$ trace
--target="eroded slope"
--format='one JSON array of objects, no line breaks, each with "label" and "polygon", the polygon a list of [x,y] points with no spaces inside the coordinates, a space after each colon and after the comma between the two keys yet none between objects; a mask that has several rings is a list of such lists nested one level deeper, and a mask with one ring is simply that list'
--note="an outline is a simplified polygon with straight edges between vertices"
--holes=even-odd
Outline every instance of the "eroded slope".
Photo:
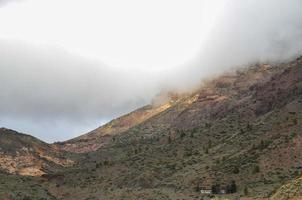
[{"label": "eroded slope", "polygon": [[5,171],[9,173],[16,174],[34,176],[40,176],[47,173],[51,172],[55,172],[59,168],[72,165],[74,163],[70,160],[63,156],[63,153],[55,149],[50,145],[43,142],[31,136],[19,133],[15,131],[4,128],[0,128],[0,168]]}]

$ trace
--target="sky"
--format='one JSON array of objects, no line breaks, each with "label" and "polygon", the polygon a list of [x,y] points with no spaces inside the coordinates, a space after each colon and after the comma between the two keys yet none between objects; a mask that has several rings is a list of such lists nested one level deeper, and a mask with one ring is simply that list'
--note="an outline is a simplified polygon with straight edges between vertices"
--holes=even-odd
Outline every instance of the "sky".
[{"label": "sky", "polygon": [[144,0],[0,0],[0,126],[31,134],[47,142],[62,141],[80,135],[100,126],[112,119],[149,103],[155,95],[165,90],[189,89],[199,84],[202,79],[210,77],[236,67],[244,66],[257,62],[282,62],[302,54],[302,1],[296,0]]}]

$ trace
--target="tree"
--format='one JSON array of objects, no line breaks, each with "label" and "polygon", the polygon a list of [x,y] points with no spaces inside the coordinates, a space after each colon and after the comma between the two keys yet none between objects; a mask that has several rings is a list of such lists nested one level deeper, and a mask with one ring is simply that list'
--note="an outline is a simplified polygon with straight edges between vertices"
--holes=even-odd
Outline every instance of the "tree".
[{"label": "tree", "polygon": [[255,174],[260,172],[260,168],[257,164],[255,167],[254,165],[253,172]]},{"label": "tree", "polygon": [[185,132],[183,131],[181,131],[180,136],[181,139],[185,137]]},{"label": "tree", "polygon": [[168,137],[168,143],[170,144],[172,141],[170,134]]},{"label": "tree", "polygon": [[102,166],[102,162],[100,162],[96,164],[96,168],[100,168]]},{"label": "tree", "polygon": [[195,188],[195,191],[198,192],[201,190],[201,187],[199,182],[197,182],[197,184]]},{"label": "tree", "polygon": [[297,125],[298,123],[298,122],[297,118],[294,118],[293,121],[294,125]]},{"label": "tree", "polygon": [[248,193],[248,189],[246,185],[244,188],[244,194],[245,196],[248,195],[249,191]]},{"label": "tree", "polygon": [[213,194],[219,194],[220,192],[220,184],[216,183],[217,184],[212,185],[211,189]]},{"label": "tree", "polygon": [[233,179],[226,187],[226,193],[236,193],[237,192],[237,188],[236,183]]},{"label": "tree", "polygon": [[205,127],[208,128],[212,127],[211,126],[211,124],[209,123],[205,123]]},{"label": "tree", "polygon": [[240,172],[238,167],[236,166],[233,168],[233,172],[234,174],[238,174]]},{"label": "tree", "polygon": [[208,142],[208,148],[211,148],[212,146],[212,141],[210,139]]}]

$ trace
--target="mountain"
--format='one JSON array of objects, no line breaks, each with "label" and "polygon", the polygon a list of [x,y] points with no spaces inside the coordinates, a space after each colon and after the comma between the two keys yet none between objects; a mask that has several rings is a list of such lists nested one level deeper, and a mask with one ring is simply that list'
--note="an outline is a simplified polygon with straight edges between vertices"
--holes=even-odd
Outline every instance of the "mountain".
[{"label": "mountain", "polygon": [[[48,145],[47,151],[61,154],[74,161],[74,165],[60,168],[55,171],[50,171],[43,175],[20,181],[23,177],[18,175],[0,174],[5,181],[5,186],[0,183],[0,193],[11,199],[18,199],[14,193],[19,192],[20,199],[26,194],[29,199],[62,199],[66,200],[79,199],[186,199],[208,199],[214,197],[228,199],[301,199],[302,147],[302,57],[287,63],[275,64],[259,64],[227,73],[203,83],[198,90],[185,94],[174,95],[159,103],[141,108],[117,119],[87,134],[65,142]],[[199,193],[201,189],[214,191],[227,194],[212,195]],[[34,189],[21,187],[26,183],[32,183]],[[30,142],[29,146],[35,145]]]},{"label": "mountain", "polygon": [[78,137],[65,142],[56,143],[57,147],[63,150],[72,152],[81,153],[87,152],[94,151],[100,148],[106,144],[114,135],[124,132],[137,125],[143,122],[161,112],[167,109],[171,106],[171,102],[168,101],[160,105],[149,105],[138,109],[126,115],[119,118],[115,119],[108,123],[88,133]]},{"label": "mountain", "polygon": [[62,153],[51,147],[52,146],[41,141],[29,135],[22,134],[12,130],[4,128],[0,128],[0,169],[6,172],[14,174],[26,175],[31,176],[40,176],[44,174],[53,172],[62,167],[71,165],[72,161],[64,157]]}]

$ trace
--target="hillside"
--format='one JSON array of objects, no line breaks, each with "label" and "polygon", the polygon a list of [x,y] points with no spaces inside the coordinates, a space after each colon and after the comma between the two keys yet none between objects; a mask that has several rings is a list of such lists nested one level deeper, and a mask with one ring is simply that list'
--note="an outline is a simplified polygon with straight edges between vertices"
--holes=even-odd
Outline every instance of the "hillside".
[{"label": "hillside", "polygon": [[[96,152],[89,153],[87,157],[80,161],[81,165],[81,172],[69,171],[64,177],[64,181],[68,184],[59,186],[62,196],[67,186],[70,196],[66,195],[65,199],[71,199],[83,195],[83,199],[89,197],[97,199],[102,196],[106,199],[120,199],[127,193],[126,199],[195,199],[201,196],[196,189],[205,188],[211,188],[215,185],[227,186],[234,180],[239,191],[228,198],[235,199],[242,195],[260,198],[265,198],[270,196],[284,183],[293,179],[301,173],[302,159],[301,150],[301,111],[302,77],[301,58],[289,63],[276,65],[257,65],[232,73],[221,76],[211,81],[206,82],[198,91],[180,99],[172,106],[124,132],[117,134]],[[67,183],[78,183],[72,186]],[[88,180],[79,182],[75,180]],[[53,188],[54,193],[59,192]],[[81,186],[81,191],[76,189]]]},{"label": "hillside", "polygon": [[56,143],[57,147],[63,150],[72,152],[81,153],[87,152],[94,151],[100,148],[106,144],[115,135],[124,132],[137,125],[143,122],[161,112],[167,109],[171,106],[171,102],[167,101],[162,104],[158,105],[149,105],[138,109],[126,115],[119,118],[115,119],[108,123],[88,133],[78,137],[65,142]]},{"label": "hillside", "polygon": [[[215,195],[219,198],[236,199],[301,199],[300,182],[302,169],[302,57],[288,63],[255,65],[220,76],[210,81],[204,82],[200,88],[194,92],[184,95],[180,95],[175,99],[158,107],[147,106],[119,118],[87,134],[66,142],[50,145],[51,149],[62,149],[83,154],[65,154],[75,161],[75,166],[62,168],[56,172],[51,172],[41,177],[34,177],[23,182],[35,182],[46,191],[43,195],[40,189],[26,190],[31,199],[37,196],[47,199],[62,199],[67,200],[80,199],[127,199],[131,200],[148,199],[166,200],[171,199],[206,199],[215,196],[211,195],[199,194],[201,189],[216,189],[220,191],[233,190],[231,194]],[[22,188],[19,181],[11,182],[21,176],[17,176],[13,179],[6,179],[7,188],[0,184],[0,194],[6,193],[8,198],[14,199],[14,187]]]},{"label": "hillside", "polygon": [[40,176],[44,174],[54,172],[62,167],[67,166],[72,164],[72,161],[64,157],[62,153],[52,148],[52,146],[41,141],[31,136],[19,133],[5,128],[0,128],[0,169],[6,172],[14,174],[26,175],[33,176]]}]

